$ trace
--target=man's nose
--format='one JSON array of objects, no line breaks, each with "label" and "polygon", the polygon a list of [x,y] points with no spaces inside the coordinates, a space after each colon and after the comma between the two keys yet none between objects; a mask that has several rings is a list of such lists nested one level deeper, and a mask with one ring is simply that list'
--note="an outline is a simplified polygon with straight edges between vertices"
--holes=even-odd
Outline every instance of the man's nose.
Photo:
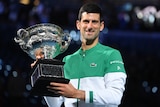
[{"label": "man's nose", "polygon": [[92,28],[93,24],[92,21],[90,21],[87,26],[88,28]]}]

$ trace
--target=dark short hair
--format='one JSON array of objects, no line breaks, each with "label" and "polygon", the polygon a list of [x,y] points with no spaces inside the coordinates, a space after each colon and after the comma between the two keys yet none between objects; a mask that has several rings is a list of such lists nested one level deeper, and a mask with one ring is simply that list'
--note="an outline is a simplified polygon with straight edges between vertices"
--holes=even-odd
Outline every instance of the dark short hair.
[{"label": "dark short hair", "polygon": [[78,20],[81,20],[82,14],[83,12],[92,13],[99,13],[100,15],[100,21],[103,21],[102,9],[96,4],[94,3],[87,3],[85,4],[80,8],[78,16]]}]

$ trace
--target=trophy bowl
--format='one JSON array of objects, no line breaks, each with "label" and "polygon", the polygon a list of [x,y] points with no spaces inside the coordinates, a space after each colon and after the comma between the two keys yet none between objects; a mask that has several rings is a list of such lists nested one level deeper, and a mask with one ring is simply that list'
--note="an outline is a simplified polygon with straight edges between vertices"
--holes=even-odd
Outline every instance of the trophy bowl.
[{"label": "trophy bowl", "polygon": [[59,96],[58,94],[48,91],[48,89],[46,88],[50,83],[51,81],[63,83],[69,83],[69,79],[67,79],[64,77],[63,68],[64,62],[61,61],[53,58],[57,57],[56,56],[66,51],[71,42],[71,38],[69,34],[62,31],[61,27],[60,27],[54,24],[47,23],[43,23],[41,24],[37,24],[29,27],[25,29],[20,29],[17,31],[17,35],[14,39],[16,43],[18,43],[22,50],[28,54],[32,59],[36,60],[35,53],[36,50],[40,48],[41,52],[44,56],[44,58],[42,59],[38,59],[38,61],[37,61],[32,69],[32,72],[30,80],[31,80],[31,87],[32,85],[31,93],[32,95],[43,96]]}]

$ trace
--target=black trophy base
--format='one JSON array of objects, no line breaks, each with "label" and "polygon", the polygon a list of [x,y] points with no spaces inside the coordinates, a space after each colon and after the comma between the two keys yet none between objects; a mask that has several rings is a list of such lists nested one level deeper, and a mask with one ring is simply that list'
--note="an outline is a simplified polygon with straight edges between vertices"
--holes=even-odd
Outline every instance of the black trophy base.
[{"label": "black trophy base", "polygon": [[61,78],[49,77],[45,78],[47,77],[39,77],[39,79],[35,82],[34,87],[32,87],[31,91],[31,95],[38,96],[49,96],[56,97],[60,96],[60,95],[53,92],[48,91],[47,86],[51,85],[50,84],[50,82],[65,83],[65,84],[69,83],[69,79]]},{"label": "black trophy base", "polygon": [[64,62],[58,61],[60,60],[50,59],[45,59],[41,60],[38,60],[35,65],[33,69],[33,72],[31,76],[31,83],[32,87],[31,91],[31,95],[38,96],[52,96],[54,97],[61,96],[53,92],[48,91],[47,86],[51,85],[50,84],[50,82],[65,83],[65,84],[69,83],[69,79],[64,78],[63,69]]}]

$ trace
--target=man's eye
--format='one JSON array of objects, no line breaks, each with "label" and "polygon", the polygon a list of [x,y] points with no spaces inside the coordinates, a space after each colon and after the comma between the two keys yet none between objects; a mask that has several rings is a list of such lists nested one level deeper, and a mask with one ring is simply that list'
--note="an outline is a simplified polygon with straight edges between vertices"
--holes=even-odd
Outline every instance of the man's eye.
[{"label": "man's eye", "polygon": [[89,23],[89,21],[87,20],[82,21],[85,23]]},{"label": "man's eye", "polygon": [[92,23],[98,23],[98,21],[92,21]]}]

